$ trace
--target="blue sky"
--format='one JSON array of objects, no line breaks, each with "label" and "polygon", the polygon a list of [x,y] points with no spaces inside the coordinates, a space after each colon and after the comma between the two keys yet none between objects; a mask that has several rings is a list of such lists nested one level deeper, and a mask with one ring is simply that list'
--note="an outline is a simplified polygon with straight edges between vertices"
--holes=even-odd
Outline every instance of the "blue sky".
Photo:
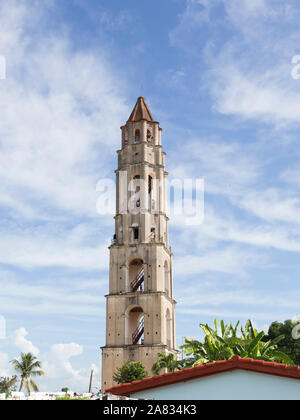
[{"label": "blue sky", "polygon": [[117,162],[116,151],[120,144],[120,127],[127,119],[138,96],[145,96],[154,116],[163,126],[163,141],[170,178],[184,177],[205,178],[205,220],[201,226],[187,227],[179,217],[170,221],[170,241],[174,255],[174,283],[177,306],[177,343],[181,344],[182,336],[199,336],[199,322],[211,322],[215,316],[234,321],[252,318],[258,327],[265,328],[273,321],[291,318],[299,313],[300,235],[300,165],[299,161],[300,81],[291,78],[292,56],[300,54],[299,3],[295,0],[172,0],[145,2],[134,0],[0,1],[0,54],[7,60],[7,78],[0,81],[0,215],[0,314],[6,318],[7,338],[0,341],[0,375],[9,374],[8,361],[23,351],[34,351],[43,362],[47,375],[39,381],[42,390],[59,389],[64,385],[79,391],[86,390],[91,365],[96,371],[95,385],[99,382],[100,346],[104,344],[105,324],[105,296],[108,288],[108,245],[113,234],[114,222],[111,216],[99,216],[96,211],[96,183],[103,177],[113,177]]}]

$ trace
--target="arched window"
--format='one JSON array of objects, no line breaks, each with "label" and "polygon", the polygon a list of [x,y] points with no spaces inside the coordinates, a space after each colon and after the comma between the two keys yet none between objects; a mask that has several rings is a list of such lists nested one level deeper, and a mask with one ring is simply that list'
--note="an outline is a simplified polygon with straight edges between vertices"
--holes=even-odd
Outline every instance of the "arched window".
[{"label": "arched window", "polygon": [[144,264],[142,259],[138,258],[137,258],[133,260],[132,260],[129,265],[128,275],[129,285],[129,291],[143,291],[144,283]]},{"label": "arched window", "polygon": [[140,131],[141,130],[137,129],[135,131],[135,136],[134,141],[135,143],[139,143],[140,141]]},{"label": "arched window", "polygon": [[156,237],[155,232],[155,227],[151,227],[150,235],[150,239],[154,241],[155,241],[155,235]]},{"label": "arched window", "polygon": [[136,175],[133,179],[133,193],[135,202],[135,206],[138,208],[140,208],[140,201],[139,194],[138,194],[140,191],[140,175]]},{"label": "arched window", "polygon": [[144,312],[141,306],[130,306],[127,310],[125,314],[125,334],[126,344],[133,345],[144,345]]},{"label": "arched window", "polygon": [[147,132],[147,142],[151,142],[153,138],[152,135],[151,130],[148,129]]}]

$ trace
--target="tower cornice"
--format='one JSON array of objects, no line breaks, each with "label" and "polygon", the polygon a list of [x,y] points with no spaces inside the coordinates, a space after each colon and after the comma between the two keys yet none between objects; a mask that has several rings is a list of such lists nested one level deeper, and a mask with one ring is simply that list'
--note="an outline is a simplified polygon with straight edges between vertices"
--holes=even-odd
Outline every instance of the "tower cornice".
[{"label": "tower cornice", "polygon": [[140,246],[140,245],[150,247],[148,246],[156,247],[154,246],[159,246],[163,247],[165,251],[169,254],[170,257],[173,257],[174,255],[171,250],[167,247],[166,247],[164,243],[160,242],[142,242],[138,244],[120,244],[114,243],[116,244],[111,244],[108,248],[108,249],[115,248],[124,248],[122,247],[136,248]]},{"label": "tower cornice", "polygon": [[[162,149],[162,145],[158,144],[149,143],[145,141],[141,141],[140,143],[136,144],[129,144],[125,145],[122,149],[119,149],[115,152],[118,154],[119,154],[125,150],[131,147],[131,148],[136,147],[140,145],[145,145],[150,148],[158,149]],[[166,155],[166,152],[162,151],[162,154]]]},{"label": "tower cornice", "polygon": [[112,297],[123,298],[121,299],[126,298],[139,297],[149,295],[158,295],[163,296],[171,303],[175,305],[177,304],[177,301],[176,301],[172,298],[168,296],[166,292],[162,291],[156,291],[148,290],[150,291],[140,292],[136,293],[136,292],[113,293],[110,293],[104,296],[107,298]]},{"label": "tower cornice", "polygon": [[[140,161],[142,162],[134,163],[127,163],[123,165],[122,164],[122,168],[119,168],[115,170],[115,173],[117,173],[133,166],[144,165],[142,166],[148,167],[153,169],[157,168],[164,169],[164,165],[160,164],[152,164],[146,161]],[[164,174],[168,174],[168,172],[164,171]]]}]

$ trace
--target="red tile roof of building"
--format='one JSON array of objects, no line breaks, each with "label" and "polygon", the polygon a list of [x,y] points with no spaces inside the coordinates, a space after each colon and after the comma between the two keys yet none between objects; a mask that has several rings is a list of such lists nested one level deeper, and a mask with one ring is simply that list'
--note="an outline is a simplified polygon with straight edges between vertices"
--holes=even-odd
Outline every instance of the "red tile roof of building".
[{"label": "red tile roof of building", "polygon": [[176,371],[172,373],[168,373],[156,376],[145,378],[141,380],[115,386],[106,390],[107,393],[126,396],[138,392],[163,386],[170,385],[190,380],[209,376],[234,370],[243,370],[289,378],[300,380],[300,366],[290,366],[272,362],[268,362],[246,358],[241,358],[235,355],[232,359],[216,362]]},{"label": "red tile roof of building", "polygon": [[143,120],[149,121],[150,122],[154,122],[154,121],[153,117],[144,97],[139,97],[137,100],[136,104],[128,120],[128,122],[137,122]]}]

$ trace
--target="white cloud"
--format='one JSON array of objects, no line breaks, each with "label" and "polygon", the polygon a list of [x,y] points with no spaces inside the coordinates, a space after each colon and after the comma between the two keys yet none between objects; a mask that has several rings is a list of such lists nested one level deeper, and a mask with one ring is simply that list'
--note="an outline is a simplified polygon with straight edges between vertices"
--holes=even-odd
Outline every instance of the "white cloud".
[{"label": "white cloud", "polygon": [[9,377],[11,374],[9,367],[9,358],[8,354],[0,352],[0,377]]},{"label": "white cloud", "polygon": [[25,328],[21,328],[17,330],[16,330],[14,334],[14,342],[15,346],[22,352],[25,353],[32,353],[36,357],[39,353],[39,349],[33,345],[31,341],[30,341],[25,338],[28,334],[28,333]]},{"label": "white cloud", "polygon": [[273,248],[287,251],[300,252],[300,232],[295,231],[295,227],[292,225],[288,227],[274,226],[270,224],[250,223],[230,216],[222,215],[218,215],[212,209],[206,213],[205,219],[206,221],[198,230],[199,237],[204,234],[220,241],[228,241],[251,245],[257,247],[267,248],[271,249]]},{"label": "white cloud", "polygon": [[[215,101],[215,109],[224,114],[237,116],[246,119],[252,119],[273,124],[277,127],[286,128],[287,125],[299,125],[299,104],[300,96],[296,81],[291,78],[291,59],[299,44],[300,34],[296,22],[300,12],[299,5],[294,5],[289,2],[284,3],[280,2],[243,0],[243,8],[238,0],[225,1],[229,27],[236,30],[235,35],[231,37],[229,42],[223,44],[223,48],[216,58],[207,54],[209,71],[211,77],[210,84]],[[263,55],[264,60],[260,60]]]},{"label": "white cloud", "polygon": [[241,30],[248,31],[253,31],[253,28],[249,28],[245,27],[246,22],[252,21],[254,25],[258,23],[259,20],[264,19],[269,16],[273,15],[274,11],[273,7],[269,4],[267,4],[269,0],[222,0],[227,11],[228,15],[233,23],[238,26]]},{"label": "white cloud", "polygon": [[107,285],[107,279],[92,279],[85,276],[81,278],[73,275],[68,277],[62,274],[56,276],[55,280],[42,277],[38,276],[38,280],[24,281],[23,277],[8,275],[1,274],[0,284],[1,288],[0,305],[2,311],[6,314],[22,314],[27,313],[43,316],[50,316],[81,317],[97,317],[104,316],[105,309],[104,302],[104,296]]},{"label": "white cloud", "polygon": [[[291,78],[291,58],[298,51],[300,38],[300,34],[297,23],[300,15],[300,6],[293,1],[249,0],[230,0],[194,1],[188,0],[184,11],[180,17],[178,25],[171,31],[170,36],[172,45],[182,48],[193,57],[199,57],[201,65],[199,71],[202,76],[198,83],[211,90],[215,105],[214,109],[223,114],[237,116],[243,119],[252,119],[273,124],[278,127],[289,125],[299,125],[299,104],[300,96],[297,82]],[[203,58],[207,68],[206,74],[203,78]],[[192,42],[196,37],[200,42]]]},{"label": "white cloud", "polygon": [[291,224],[300,224],[300,199],[296,196],[288,197],[284,196],[284,191],[274,189],[270,189],[265,191],[250,192],[247,194],[236,203],[240,207],[271,223],[281,221]]},{"label": "white cloud", "polygon": [[122,96],[122,81],[105,57],[105,51],[101,50],[90,52],[80,50],[72,42],[70,27],[56,25],[56,35],[47,32],[47,14],[57,3],[52,1],[41,2],[18,1],[0,2],[0,53],[5,55],[8,64],[6,80],[0,82],[0,105],[2,109],[0,131],[0,206],[7,218],[1,229],[0,250],[0,263],[26,268],[32,268],[56,266],[90,270],[107,268],[107,249],[108,239],[98,227],[108,225],[108,218],[96,218],[96,184],[99,179],[114,174],[109,161],[120,140],[119,125],[128,115],[129,111]]},{"label": "white cloud", "polygon": [[[203,178],[205,182],[205,193],[232,196],[239,195],[256,182],[262,173],[263,163],[257,159],[255,150],[251,150],[251,146],[241,145],[232,140],[221,141],[215,138],[207,139],[197,138],[186,141],[184,149],[180,149],[180,162],[173,166],[172,163],[178,159],[174,152],[171,154],[169,167],[173,178],[185,178],[192,177]],[[190,159],[193,155],[193,160]]]},{"label": "white cloud", "polygon": [[189,308],[199,306],[199,300],[203,308],[210,307],[213,314],[216,307],[223,308],[235,306],[239,307],[241,306],[245,308],[245,314],[250,310],[256,309],[257,313],[261,313],[266,310],[279,309],[283,309],[293,311],[297,308],[300,294],[298,290],[290,290],[282,291],[281,297],[267,286],[267,291],[258,291],[252,288],[253,285],[249,282],[242,288],[231,284],[227,281],[224,281],[224,289],[220,288],[220,282],[211,282],[207,280],[200,284],[193,282],[187,282],[184,287],[178,287],[179,303],[181,308]]},{"label": "white cloud", "polygon": [[[87,392],[88,383],[90,371],[87,369],[80,369],[76,370],[72,365],[70,359],[74,357],[82,355],[83,351],[83,346],[73,342],[74,343],[62,344],[55,344],[51,346],[50,352],[45,355],[42,361],[44,365],[42,365],[46,375],[39,381],[41,385],[41,389],[49,390],[50,386],[52,391],[59,390],[63,387],[67,387],[71,390],[79,392]],[[91,366],[98,374],[99,372],[94,364]]]},{"label": "white cloud", "polygon": [[259,75],[244,72],[241,68],[241,64],[237,62],[233,62],[227,57],[227,63],[220,61],[220,65],[222,69],[219,74],[215,73],[216,78],[213,84],[213,93],[215,100],[215,107],[220,113],[227,114],[232,114],[243,118],[258,119],[267,122],[273,123],[278,126],[288,123],[298,123],[300,115],[298,104],[300,100],[300,95],[295,85],[296,82],[291,79],[290,72],[291,71],[288,61],[278,79],[271,68],[263,74]]},{"label": "white cloud", "polygon": [[298,167],[294,167],[296,168],[292,168],[284,170],[280,175],[280,178],[286,182],[292,185],[292,186],[296,186],[298,189],[300,186],[300,168]]},{"label": "white cloud", "polygon": [[71,343],[69,344],[54,344],[51,348],[51,353],[55,361],[55,368],[52,366],[48,373],[50,377],[56,377],[58,371],[62,368],[66,372],[72,375],[76,374],[75,370],[72,368],[69,358],[76,356],[81,355],[83,351],[83,347],[76,343]]},{"label": "white cloud", "polygon": [[[191,40],[192,38],[193,29],[198,26],[208,22],[209,18],[210,10],[212,6],[211,1],[205,0],[185,0],[186,6],[183,12],[179,17],[179,22],[177,26],[169,33],[170,45],[180,47],[189,52],[193,52],[194,48],[194,43],[186,42],[187,38]],[[197,40],[197,45],[202,45],[201,38]]]},{"label": "white cloud", "polygon": [[[12,344],[18,348],[21,352],[32,352],[41,362],[42,369],[45,373],[45,375],[37,379],[37,384],[40,390],[48,391],[60,391],[63,386],[67,386],[71,390],[79,392],[87,392],[89,377],[92,368],[94,371],[94,385],[98,384],[100,370],[95,364],[91,364],[91,370],[84,368],[75,369],[72,364],[70,359],[83,355],[84,350],[83,346],[75,342],[63,344],[61,343],[52,345],[48,352],[40,354],[38,349],[33,344],[33,343],[25,338],[29,334],[23,326],[14,332],[12,343],[7,339],[6,344]],[[8,354],[0,352],[0,376],[12,376],[13,372],[9,363],[10,358]],[[12,351],[16,351],[11,348]]]},{"label": "white cloud", "polygon": [[95,215],[95,187],[97,179],[105,175],[109,166],[106,159],[113,152],[111,145],[117,146],[119,139],[119,128],[122,116],[124,120],[129,111],[121,95],[120,79],[100,52],[91,53],[75,50],[66,31],[58,31],[55,37],[41,33],[37,43],[36,34],[29,31],[39,18],[43,21],[45,7],[37,8],[31,3],[11,1],[9,5],[5,2],[0,2],[0,14],[4,22],[0,39],[0,51],[5,54],[8,63],[7,80],[0,84],[1,125],[0,130],[0,167],[2,204],[27,217],[50,215],[52,209],[65,211],[80,215]]},{"label": "white cloud", "polygon": [[[175,252],[182,255],[176,257],[175,264],[175,270],[183,274],[184,272],[194,274],[209,271],[228,273],[243,274],[251,268],[264,266],[269,257],[267,252],[274,249],[300,253],[300,231],[297,216],[293,208],[282,206],[277,202],[273,209],[264,209],[263,202],[258,202],[256,208],[249,205],[246,210],[255,214],[259,219],[250,221],[246,217],[244,221],[234,214],[234,209],[230,208],[215,209],[207,204],[205,214],[204,223],[199,226],[195,226],[190,230],[183,226],[174,224],[179,231],[176,239],[179,243]],[[192,244],[193,251],[186,252]],[[284,221],[284,224],[276,223],[276,220]],[[297,219],[289,219],[293,214]],[[188,266],[185,261],[189,261]]]},{"label": "white cloud", "polygon": [[178,256],[174,262],[174,271],[177,276],[186,276],[204,273],[207,272],[217,272],[237,275],[241,275],[245,274],[248,268],[260,262],[262,258],[259,255],[249,251],[243,251],[235,247],[228,247],[224,249],[216,249],[204,252],[203,255],[190,255]]},{"label": "white cloud", "polygon": [[220,308],[212,310],[212,308],[178,308],[176,312],[191,316],[198,316],[213,317],[224,319],[224,318],[234,320],[243,320],[250,319],[258,321],[267,321],[272,322],[275,318],[283,321],[290,318],[290,313],[288,310],[280,312],[279,311],[259,312],[255,309],[251,311],[247,310],[247,312],[240,309],[234,309]]},{"label": "white cloud", "polygon": [[108,255],[107,246],[109,242],[108,240],[99,245],[95,240],[95,234],[99,234],[99,243],[101,236],[101,231],[97,230],[93,230],[93,225],[80,225],[70,230],[61,225],[49,226],[45,225],[38,228],[36,227],[32,228],[28,227],[14,230],[14,226],[10,226],[9,232],[7,232],[7,225],[2,231],[0,239],[0,263],[14,265],[21,267],[30,268],[57,266],[91,270],[96,269],[106,269]]},{"label": "white cloud", "polygon": [[[265,150],[259,142],[244,143],[240,145],[233,141],[222,141],[213,138],[208,140],[194,139],[185,143],[184,150],[180,149],[180,164],[169,170],[175,178],[203,178],[205,182],[205,214],[203,224],[195,227],[192,234],[197,236],[196,247],[201,253],[199,260],[199,268],[202,262],[208,262],[213,252],[225,252],[221,242],[230,242],[268,249],[274,248],[287,251],[300,252],[299,212],[300,208],[299,193],[298,189],[293,188],[298,182],[298,172],[297,168],[283,172],[279,177],[292,185],[289,189],[280,187],[276,179],[265,176],[268,169],[270,155],[265,158]],[[183,256],[190,247],[190,238],[182,217],[172,217],[170,223],[171,228],[179,229],[180,245],[176,245]],[[245,261],[253,261],[248,250],[249,259],[239,258]],[[229,266],[220,263],[220,271]],[[236,255],[243,254],[245,250],[240,251],[235,249]],[[170,161],[177,159],[174,151]],[[232,268],[237,259],[232,256]],[[218,196],[218,205],[215,204],[214,196]],[[195,161],[191,160],[189,156],[195,156]],[[238,266],[241,270],[246,267]],[[197,248],[202,244],[201,250]]]}]

